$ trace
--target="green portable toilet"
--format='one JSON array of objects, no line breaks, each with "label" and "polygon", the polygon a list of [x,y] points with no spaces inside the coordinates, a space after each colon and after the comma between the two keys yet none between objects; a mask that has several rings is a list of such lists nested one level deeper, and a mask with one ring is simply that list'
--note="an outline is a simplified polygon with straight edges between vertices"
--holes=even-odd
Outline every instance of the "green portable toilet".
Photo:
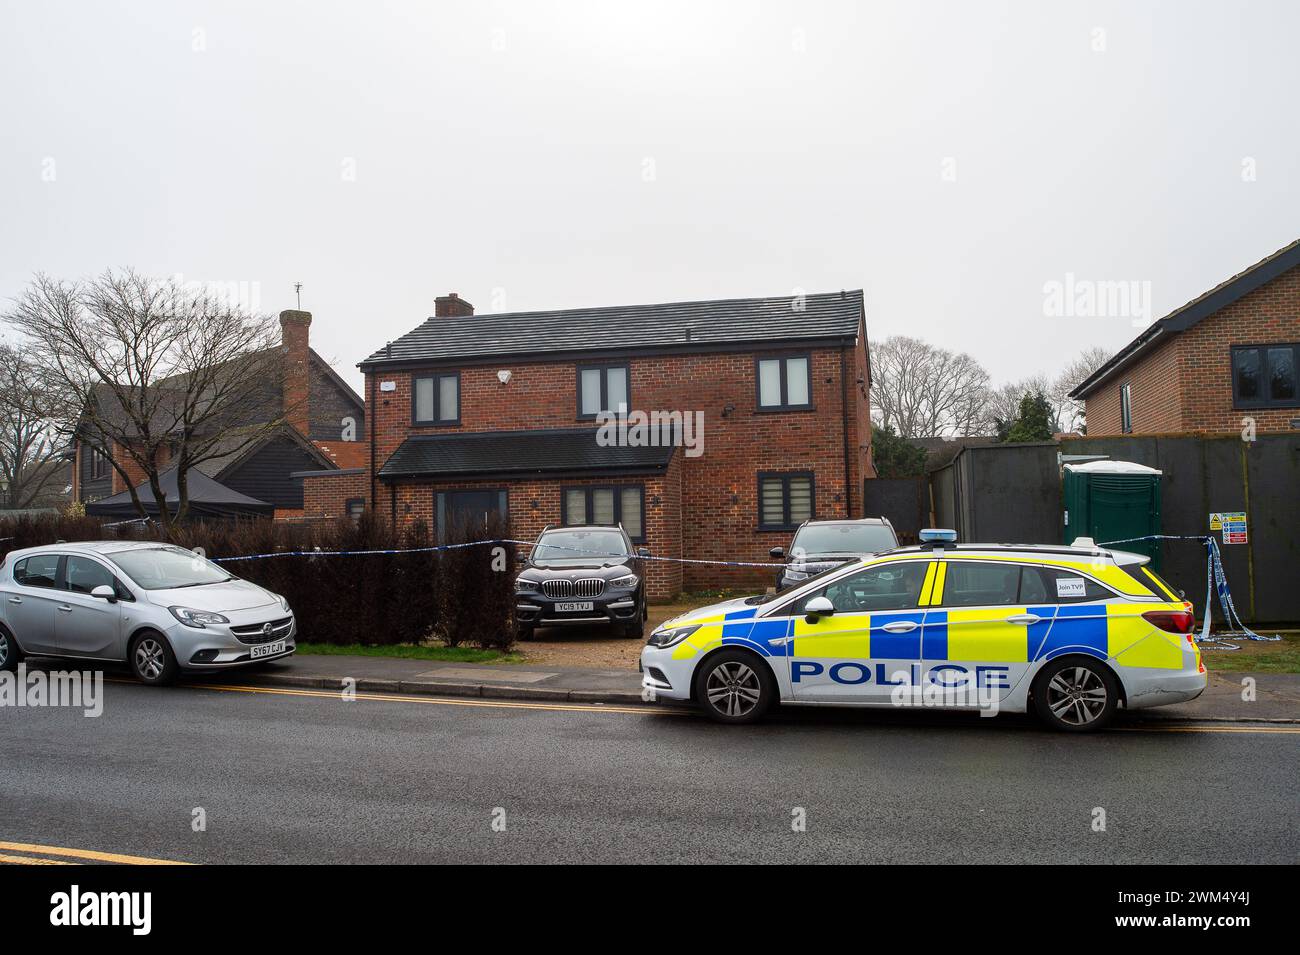
[{"label": "green portable toilet", "polygon": [[[1078,464],[1064,464],[1064,539],[1067,544],[1080,537],[1087,537],[1099,543],[1161,534],[1160,501],[1161,470],[1130,462],[1104,460]],[[1118,549],[1150,555],[1153,568],[1159,570],[1161,549],[1159,540],[1119,545]]]}]

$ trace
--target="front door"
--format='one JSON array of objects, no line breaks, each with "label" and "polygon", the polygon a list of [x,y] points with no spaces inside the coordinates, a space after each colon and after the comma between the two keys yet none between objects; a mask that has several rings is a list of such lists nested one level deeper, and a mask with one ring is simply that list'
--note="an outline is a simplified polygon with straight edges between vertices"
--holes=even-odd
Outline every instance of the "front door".
[{"label": "front door", "polygon": [[68,556],[64,569],[62,598],[55,611],[55,639],[60,652],[73,656],[124,659],[125,651],[121,643],[121,603],[90,596],[96,586],[109,586],[119,593],[119,586],[113,574],[103,565],[88,557]]},{"label": "front door", "polygon": [[477,489],[436,492],[436,510],[440,539],[448,540],[448,532],[454,530],[474,536],[481,535],[494,516],[505,518],[506,492],[498,489]]},{"label": "front door", "polygon": [[[921,641],[925,611],[918,608],[922,589],[933,560],[927,556],[908,560],[890,561],[860,570],[810,593],[791,606],[793,646],[789,661],[793,697],[797,701],[889,704],[896,688],[913,684],[921,659]],[[815,596],[825,596],[834,607],[834,614],[810,619],[803,608]]]}]

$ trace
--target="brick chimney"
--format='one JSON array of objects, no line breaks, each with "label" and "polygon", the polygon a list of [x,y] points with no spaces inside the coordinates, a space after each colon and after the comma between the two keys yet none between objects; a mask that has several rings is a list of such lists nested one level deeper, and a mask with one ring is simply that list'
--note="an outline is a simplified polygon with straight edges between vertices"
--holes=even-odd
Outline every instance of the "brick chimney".
[{"label": "brick chimney", "polygon": [[284,364],[283,387],[283,414],[287,421],[305,437],[309,437],[309,383],[310,379],[309,342],[309,329],[312,319],[310,311],[286,310],[280,313]]},{"label": "brick chimney", "polygon": [[450,292],[444,296],[438,296],[435,301],[435,317],[450,317],[471,316],[475,313],[472,304],[465,300],[460,298],[456,292]]}]

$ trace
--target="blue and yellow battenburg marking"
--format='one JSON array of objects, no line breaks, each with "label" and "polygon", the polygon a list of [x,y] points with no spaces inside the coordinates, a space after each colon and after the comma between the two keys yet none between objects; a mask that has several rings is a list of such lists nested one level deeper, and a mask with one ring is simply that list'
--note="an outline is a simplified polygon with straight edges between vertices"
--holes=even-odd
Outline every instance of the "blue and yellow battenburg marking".
[{"label": "blue and yellow battenburg marking", "polygon": [[786,656],[791,651],[788,645],[773,645],[769,642],[788,636],[792,618],[756,619],[757,607],[750,607],[701,618],[690,619],[690,624],[699,624],[699,629],[674,649],[673,659],[690,659],[720,646],[729,645],[743,646],[765,656]]},{"label": "blue and yellow battenburg marking", "polygon": [[[801,616],[756,619],[757,606],[684,621],[700,628],[673,650],[673,659],[690,659],[726,645],[744,646],[766,657],[798,657],[816,659],[867,659],[1036,664],[1066,653],[1083,653],[1124,666],[1179,670],[1184,666],[1181,635],[1159,630],[1142,618],[1141,613],[1154,610],[1182,611],[1183,603],[1025,605],[1021,607],[999,607],[991,619],[989,609],[939,609],[946,579],[946,562],[935,559],[928,568],[919,599],[922,609],[868,614],[839,614],[810,621]],[[1133,595],[1151,596],[1132,577],[1114,565],[1095,567],[1086,562],[1036,558],[1032,561],[1087,573]],[[885,624],[911,621],[918,625],[907,633],[885,631]],[[1028,613],[1042,618],[1036,623],[1007,623],[1004,617]],[[1167,596],[1167,591],[1152,583],[1157,596]],[[963,554],[962,559],[983,557]]]}]

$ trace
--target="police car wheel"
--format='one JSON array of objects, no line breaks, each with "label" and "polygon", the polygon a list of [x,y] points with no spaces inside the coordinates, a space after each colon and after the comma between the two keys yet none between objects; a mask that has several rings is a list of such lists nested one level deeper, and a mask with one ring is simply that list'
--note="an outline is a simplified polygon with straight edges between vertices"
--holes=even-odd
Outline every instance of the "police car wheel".
[{"label": "police car wheel", "polygon": [[751,723],[761,718],[774,701],[777,689],[770,673],[754,655],[740,651],[724,651],[709,658],[696,675],[696,699],[710,718],[720,722],[735,724]]},{"label": "police car wheel", "polygon": [[1035,707],[1040,717],[1055,729],[1071,732],[1084,732],[1100,729],[1110,722],[1118,703],[1118,686],[1112,673],[1101,664],[1085,659],[1075,657],[1056,660],[1046,665],[1036,680],[1034,687]]}]

